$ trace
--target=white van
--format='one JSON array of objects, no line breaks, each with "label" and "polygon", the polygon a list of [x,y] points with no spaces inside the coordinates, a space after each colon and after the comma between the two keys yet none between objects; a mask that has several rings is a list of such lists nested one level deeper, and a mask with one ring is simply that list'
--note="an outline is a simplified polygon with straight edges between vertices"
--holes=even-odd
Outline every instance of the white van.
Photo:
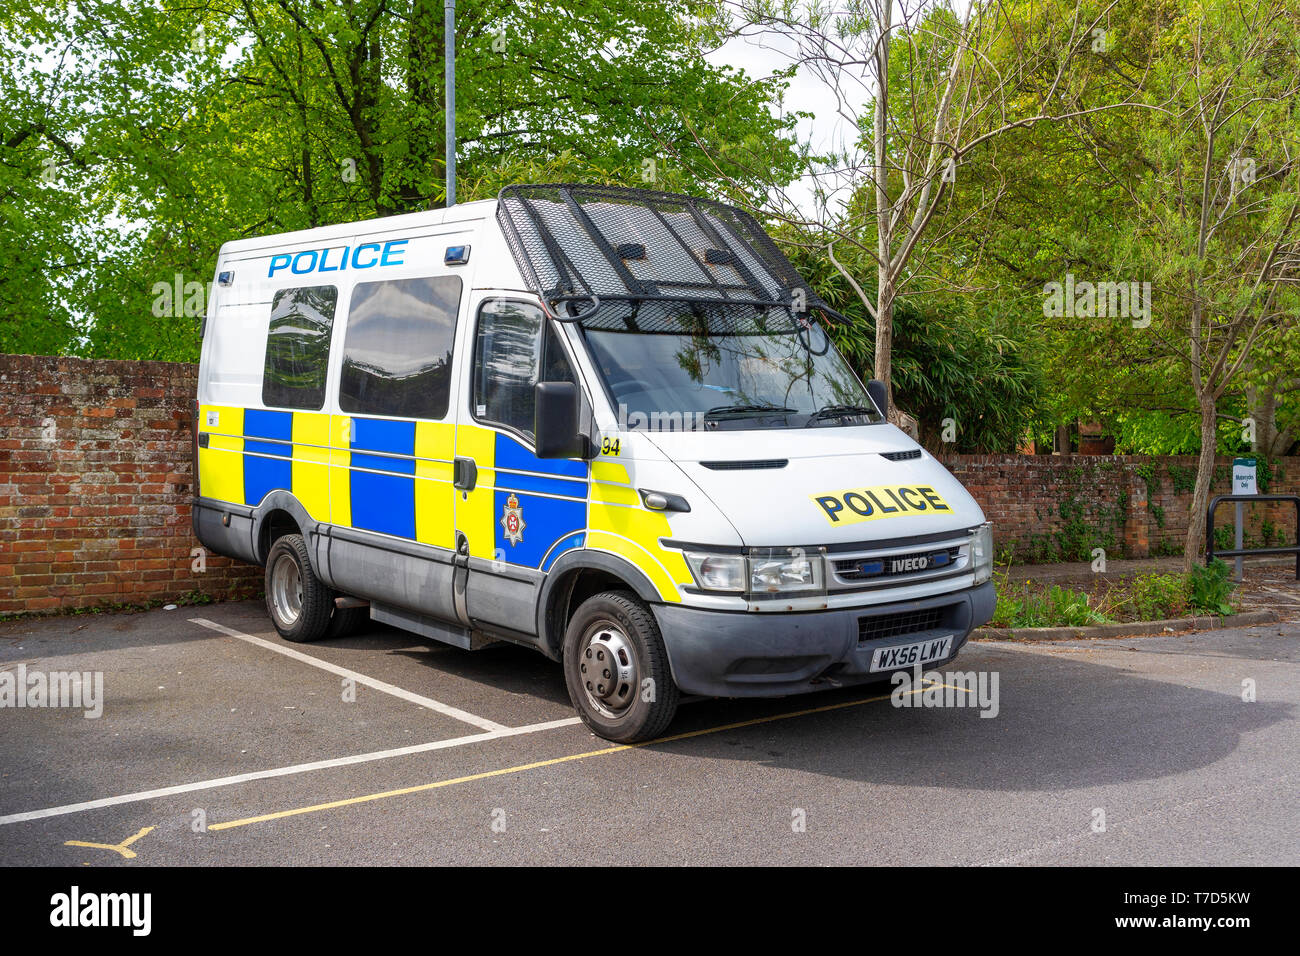
[{"label": "white van", "polygon": [[509,187],[494,201],[229,243],[222,247],[204,333],[196,410],[194,531],[208,549],[266,567],[266,603],[276,629],[290,641],[342,635],[371,618],[469,650],[502,641],[524,644],[562,663],[574,707],[596,733],[618,742],[648,739],[663,733],[682,695],[741,697],[785,695],[888,678],[890,672],[948,661],[994,609],[991,530],[976,502],[933,457],[884,419],[879,383],[861,384],[817,322],[828,311],[750,215],[736,208],[690,197],[625,189],[550,185]]}]

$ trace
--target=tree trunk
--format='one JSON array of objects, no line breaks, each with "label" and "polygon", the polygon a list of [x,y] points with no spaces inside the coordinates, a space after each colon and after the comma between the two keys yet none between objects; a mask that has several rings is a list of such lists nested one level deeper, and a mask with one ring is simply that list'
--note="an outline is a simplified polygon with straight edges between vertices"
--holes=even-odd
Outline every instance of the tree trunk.
[{"label": "tree trunk", "polygon": [[1203,391],[1198,397],[1201,415],[1200,437],[1201,445],[1187,534],[1185,542],[1184,571],[1189,572],[1205,552],[1206,513],[1212,484],[1217,442],[1217,406],[1214,396],[1207,391]]},{"label": "tree trunk", "polygon": [[875,341],[873,365],[873,377],[884,383],[888,404],[888,418],[896,424],[897,412],[892,391],[892,322],[894,306],[894,294],[887,280],[882,276],[878,286],[877,305],[877,316],[875,326]]},{"label": "tree trunk", "polygon": [[1248,385],[1245,390],[1248,414],[1255,423],[1256,441],[1252,450],[1270,457],[1284,456],[1294,441],[1294,436],[1290,428],[1278,426],[1277,411],[1280,383],[1273,381],[1259,387]]},{"label": "tree trunk", "polygon": [[877,88],[876,94],[872,176],[875,184],[877,243],[877,302],[873,375],[884,384],[888,407],[887,418],[895,424],[899,424],[899,414],[895,405],[892,389],[892,322],[896,290],[890,264],[892,256],[893,222],[892,205],[887,191],[888,175],[887,129],[888,125],[890,32],[892,27],[892,0],[885,0],[879,13],[882,40],[877,44],[874,60],[874,77]]}]

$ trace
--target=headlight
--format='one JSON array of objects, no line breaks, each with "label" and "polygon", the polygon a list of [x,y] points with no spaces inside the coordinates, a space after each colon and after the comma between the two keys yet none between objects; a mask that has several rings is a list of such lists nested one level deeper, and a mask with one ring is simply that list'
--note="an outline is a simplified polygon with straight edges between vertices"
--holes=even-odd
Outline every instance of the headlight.
[{"label": "headlight", "polygon": [[744,593],[759,598],[820,591],[824,589],[824,563],[820,554],[811,554],[797,548],[756,549],[749,556],[696,553],[686,553],[685,557],[698,586],[704,590]]},{"label": "headlight", "polygon": [[991,524],[986,522],[977,529],[971,539],[971,562],[974,575],[974,583],[978,585],[991,579],[993,564],[993,542]]},{"label": "headlight", "polygon": [[723,555],[691,553],[687,552],[685,557],[698,585],[703,589],[723,591],[741,592],[745,590],[746,559],[740,555]]},{"label": "headlight", "polygon": [[823,560],[820,554],[810,554],[799,548],[784,549],[762,549],[751,554],[749,561],[750,570],[749,574],[750,590],[755,597],[780,594],[821,590],[823,586]]}]

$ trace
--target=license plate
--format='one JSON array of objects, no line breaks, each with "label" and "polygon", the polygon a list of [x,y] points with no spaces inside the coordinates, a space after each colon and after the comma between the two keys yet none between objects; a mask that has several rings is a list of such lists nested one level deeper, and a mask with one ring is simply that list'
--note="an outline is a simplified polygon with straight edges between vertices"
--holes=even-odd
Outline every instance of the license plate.
[{"label": "license plate", "polygon": [[949,654],[954,636],[950,635],[945,637],[926,640],[913,643],[879,648],[875,650],[869,671],[875,672],[924,665],[945,659]]}]

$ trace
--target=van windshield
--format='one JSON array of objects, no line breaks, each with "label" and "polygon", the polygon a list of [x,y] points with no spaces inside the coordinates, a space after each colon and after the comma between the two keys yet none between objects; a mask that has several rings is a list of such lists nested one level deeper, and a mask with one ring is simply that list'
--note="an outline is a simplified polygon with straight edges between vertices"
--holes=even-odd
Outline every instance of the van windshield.
[{"label": "van windshield", "polygon": [[583,323],[584,338],[613,401],[622,427],[655,431],[795,428],[874,424],[884,420],[855,375],[818,325],[806,328],[790,322],[723,322],[697,319],[683,306],[688,315],[654,323],[653,331],[643,331],[634,321],[619,328],[609,322]]}]

